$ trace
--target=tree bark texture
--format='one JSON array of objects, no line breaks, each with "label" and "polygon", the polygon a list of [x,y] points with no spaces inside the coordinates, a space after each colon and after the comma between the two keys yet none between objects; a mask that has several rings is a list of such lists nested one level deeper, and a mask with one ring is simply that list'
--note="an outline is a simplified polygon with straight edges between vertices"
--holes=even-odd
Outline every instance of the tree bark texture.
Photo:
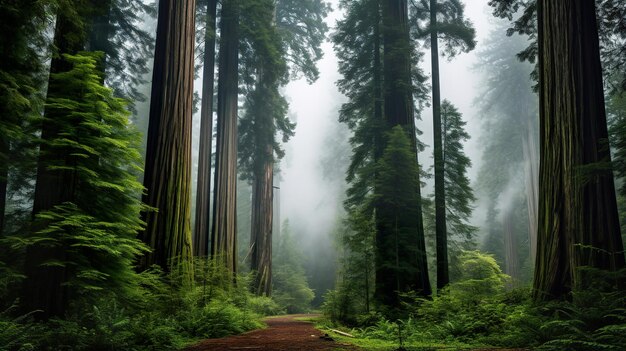
[{"label": "tree bark texture", "polygon": [[[408,14],[408,4],[406,0],[382,1],[383,47],[383,86],[385,130],[389,130],[398,125],[402,126],[410,139],[415,161],[417,163],[417,144],[415,132],[411,72],[411,47],[409,37]],[[376,242],[377,248],[375,294],[376,299],[385,305],[398,306],[399,302],[398,290],[402,291],[413,290],[424,296],[430,295],[431,291],[428,275],[421,206],[421,190],[418,185],[415,190],[417,214],[409,225],[403,222],[403,226],[414,228],[414,235],[411,249],[406,245],[401,245],[396,253],[403,266],[409,266],[415,274],[408,277],[384,262],[393,262],[397,257],[381,257],[386,255],[384,247],[390,244],[397,236],[391,223],[397,222],[388,210],[377,208],[376,227],[377,225]],[[419,185],[419,173],[415,176]]]},{"label": "tree bark texture", "polygon": [[517,239],[515,235],[513,221],[513,212],[509,209],[504,212],[503,221],[505,256],[505,273],[517,281],[520,277],[518,247]]},{"label": "tree bark texture", "polygon": [[[63,284],[67,279],[67,272],[64,267],[44,265],[44,263],[51,260],[64,261],[66,256],[63,248],[49,248],[42,245],[32,245],[26,250],[25,267],[26,278],[23,285],[23,291],[22,310],[27,313],[37,310],[43,311],[37,314],[36,318],[45,320],[49,318],[64,315],[69,301],[68,290]],[[47,168],[52,163],[63,163],[70,168],[74,162],[72,156],[62,150],[50,148],[45,142],[40,145],[37,169],[33,208],[33,218],[36,214],[50,209],[65,202],[70,202],[74,199],[77,179],[75,170],[70,169],[56,170]],[[78,26],[76,21],[65,16],[67,9],[58,13],[55,27],[54,44],[59,54],[75,54],[84,49],[86,41],[82,28]],[[45,117],[51,120],[42,123],[41,140],[50,140],[57,137],[59,133],[58,127],[54,122],[55,117],[48,112],[44,112]],[[50,73],[59,73],[71,70],[71,65],[59,56],[54,56],[51,62]],[[65,92],[48,89],[48,97],[60,97]],[[32,228],[36,231],[42,228]]]},{"label": "tree bark texture", "polygon": [[210,226],[209,227],[210,213],[211,169],[213,122],[213,108],[215,57],[215,38],[217,0],[210,0],[207,9],[207,25],[205,41],[203,76],[203,86],[201,104],[201,122],[198,171],[197,180],[196,213],[193,243],[194,255],[200,257],[207,257],[209,252]]},{"label": "tree bark texture", "polygon": [[526,184],[526,195],[529,223],[529,246],[531,262],[535,262],[536,258],[537,242],[538,214],[538,173],[539,159],[537,153],[536,139],[533,131],[532,122],[528,119],[526,129],[526,134],[523,138],[524,167]]},{"label": "tree bark texture", "polygon": [[168,270],[172,268],[180,269],[184,280],[192,279],[192,245],[190,225],[191,167],[191,139],[194,62],[195,0],[160,0],[159,8],[151,102],[144,183],[148,193],[144,197],[144,202],[158,211],[145,212],[146,229],[141,235],[142,240],[153,250],[142,259],[141,265],[144,269],[156,264]]},{"label": "tree bark texture", "polygon": [[439,62],[437,21],[437,0],[430,0],[430,15],[431,31],[430,35],[431,45],[432,79],[433,128],[434,138],[433,148],[434,152],[435,215],[436,247],[437,279],[437,289],[440,290],[449,284],[449,275],[446,218],[445,192],[444,175],[444,163],[442,141],[442,133],[440,91]]},{"label": "tree bark texture", "polygon": [[259,296],[263,295],[267,296],[271,296],[272,258],[272,238],[273,216],[273,162],[271,162],[272,149],[271,145],[267,145],[269,157],[264,157],[264,163],[262,169],[262,174],[256,174],[254,178],[252,202],[251,237],[250,241],[251,245],[251,270],[256,273],[254,286],[256,291],[254,292]]},{"label": "tree bark texture", "polygon": [[224,0],[222,5],[220,51],[219,55],[219,74],[218,89],[216,162],[215,171],[213,217],[211,240],[211,256],[221,261],[231,272],[236,273],[237,268],[236,229],[237,160],[238,124],[238,8],[238,0]]},{"label": "tree bark texture", "polygon": [[538,245],[534,282],[534,297],[539,300],[562,298],[574,288],[585,288],[589,282],[578,268],[585,266],[612,271],[624,268],[624,256],[617,210],[613,176],[609,165],[610,159],[599,49],[595,3],[591,1],[543,0],[538,2],[539,37],[541,159],[540,163]]}]

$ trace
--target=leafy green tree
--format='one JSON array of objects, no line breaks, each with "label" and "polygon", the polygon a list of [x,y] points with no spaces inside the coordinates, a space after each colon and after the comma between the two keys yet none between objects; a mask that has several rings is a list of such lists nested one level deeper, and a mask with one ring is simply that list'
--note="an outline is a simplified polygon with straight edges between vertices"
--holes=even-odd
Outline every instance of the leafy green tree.
[{"label": "leafy green tree", "polygon": [[[323,21],[329,6],[323,1],[305,1],[301,2],[266,0],[249,0],[242,3],[241,55],[242,59],[241,76],[246,97],[244,108],[245,113],[239,124],[240,135],[239,164],[243,177],[252,183],[252,220],[250,245],[251,251],[251,269],[256,272],[256,294],[271,294],[271,255],[274,186],[274,164],[285,155],[279,142],[285,142],[293,135],[295,126],[287,117],[288,104],[279,89],[286,84],[289,78],[294,78],[302,74],[310,81],[317,79],[316,63],[321,57],[320,46],[327,27]],[[295,61],[293,55],[297,53],[302,56]],[[282,134],[282,140],[277,138],[277,134]],[[309,49],[305,45],[317,45]]]},{"label": "leafy green tree", "polygon": [[73,183],[63,185],[67,196],[63,202],[37,213],[33,233],[25,238],[16,239],[13,245],[27,245],[29,253],[26,262],[26,277],[23,294],[23,311],[41,310],[39,317],[62,316],[72,301],[78,298],[94,299],[103,290],[121,297],[127,296],[134,283],[135,275],[133,267],[136,260],[147,248],[135,238],[144,225],[138,216],[143,206],[139,199],[144,187],[136,180],[141,170],[141,157],[138,150],[140,137],[129,122],[129,115],[122,100],[114,97],[111,90],[101,85],[101,73],[97,70],[98,54],[82,54],[77,56],[64,56],[64,61],[74,66],[70,71],[51,74],[50,91],[46,106],[47,115],[42,118],[59,132],[55,138],[43,140],[46,152],[68,155],[64,158],[46,159],[42,167],[72,173]]},{"label": "leafy green tree", "polygon": [[[425,290],[429,290],[426,267],[421,260],[425,261],[425,247],[416,236],[417,231],[415,222],[420,210],[415,204],[419,203],[418,194],[415,190],[419,185],[418,170],[408,133],[400,126],[395,126],[388,135],[388,143],[382,157],[377,166],[379,175],[377,179],[374,200],[378,204],[376,212],[378,217],[376,239],[376,278],[375,295],[379,302],[387,306],[399,306],[400,299],[399,294],[403,292],[415,291],[422,295]],[[389,293],[388,289],[392,289],[393,293]]]},{"label": "leafy green tree", "polygon": [[275,153],[280,159],[284,153],[276,137],[278,131],[283,132],[283,142],[292,136],[294,125],[286,118],[288,105],[278,89],[287,79],[287,67],[278,31],[274,23],[275,4],[273,0],[244,2],[242,10],[242,39],[250,49],[243,52],[251,55],[243,59],[244,77],[243,81],[246,87],[245,113],[240,122],[239,131],[240,144],[239,153],[240,167],[244,178],[252,183],[252,210],[250,246],[251,254],[251,269],[255,274],[254,292],[259,295],[271,295],[273,195],[273,168],[276,160]]},{"label": "leafy green tree", "polygon": [[[374,241],[376,229],[374,219],[363,211],[352,211],[347,221],[347,225],[341,239],[344,249],[343,256],[340,288],[349,296],[348,301],[357,306],[357,311],[361,313],[367,313],[371,312],[374,280],[375,264],[375,243]],[[346,312],[344,318],[348,317]]]},{"label": "leafy green tree", "polygon": [[41,91],[44,81],[42,54],[36,49],[45,45],[45,38],[42,33],[49,17],[48,5],[47,1],[27,1],[11,2],[5,1],[0,4],[0,31],[7,34],[1,36],[0,41],[0,219],[0,236],[5,226],[6,201],[9,196],[8,181],[10,171],[19,167],[24,161],[33,158],[28,156],[28,149],[24,148],[25,141],[29,139],[28,130],[30,117],[40,113],[43,102]]},{"label": "leafy green tree", "polygon": [[[441,35],[446,43],[445,52],[452,56],[460,51],[467,52],[472,50],[475,46],[475,31],[470,22],[464,18],[464,5],[458,0],[444,1],[440,3],[436,0],[423,0],[415,4],[413,9],[416,13],[417,21],[416,30],[418,37],[430,36],[430,45],[432,69],[432,103],[433,109],[434,151],[435,215],[437,258],[437,288],[441,289],[449,283],[448,245],[447,240],[448,235],[446,207],[445,162],[442,138],[442,125],[439,68],[439,36]],[[428,14],[429,21],[425,22]]]},{"label": "leafy green tree", "polygon": [[448,248],[451,258],[454,267],[458,261],[459,253],[463,250],[469,250],[473,248],[477,228],[468,223],[473,211],[473,203],[476,199],[467,174],[471,161],[463,149],[463,143],[471,137],[464,129],[466,124],[462,119],[462,115],[448,100],[444,100],[441,107],[443,156],[444,166],[444,183],[447,196],[446,207],[446,215],[449,243]]},{"label": "leafy green tree", "polygon": [[[406,2],[383,2],[372,0],[342,2],[340,6],[346,9],[346,17],[338,22],[337,30],[333,37],[336,52],[339,59],[339,69],[343,77],[338,83],[340,91],[348,97],[348,101],[341,107],[339,119],[354,132],[350,142],[353,147],[353,153],[348,171],[347,179],[350,184],[345,205],[348,212],[360,211],[376,220],[376,237],[392,237],[394,232],[382,232],[388,228],[379,223],[394,220],[386,217],[377,189],[377,180],[386,170],[377,166],[382,156],[387,141],[385,133],[394,126],[401,125],[406,129],[410,144],[413,145],[414,160],[417,161],[416,151],[423,146],[418,142],[414,120],[415,106],[420,107],[425,99],[424,78],[420,70],[413,66],[422,58],[409,43],[409,21],[406,16],[408,11]],[[413,286],[423,295],[430,295],[430,287],[427,276],[422,223],[419,173],[416,173],[415,196],[410,195],[418,209],[414,218],[416,234],[413,244],[422,247],[417,263],[411,257],[401,257],[410,261],[409,265],[418,264],[419,275],[414,276]],[[398,304],[395,279],[380,272],[382,262],[393,260],[393,255],[376,261],[376,299],[385,304]],[[381,247],[377,249],[383,254],[392,254]],[[377,247],[383,241],[377,240]]]}]

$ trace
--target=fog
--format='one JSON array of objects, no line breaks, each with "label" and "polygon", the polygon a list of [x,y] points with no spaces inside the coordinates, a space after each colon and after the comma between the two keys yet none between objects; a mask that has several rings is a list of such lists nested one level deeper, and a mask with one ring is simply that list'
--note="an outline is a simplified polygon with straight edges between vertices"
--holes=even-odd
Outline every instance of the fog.
[{"label": "fog", "polygon": [[[310,86],[303,79],[290,84],[284,89],[290,102],[290,110],[297,123],[296,134],[286,146],[287,155],[282,164],[281,201],[281,216],[290,218],[292,226],[305,231],[312,241],[327,234],[333,227],[340,211],[343,192],[338,193],[345,175],[346,164],[333,171],[343,176],[330,180],[322,165],[326,159],[340,156],[327,153],[337,151],[327,144],[331,139],[336,144],[337,131],[346,129],[338,121],[338,111],[345,98],[337,90],[335,83],[340,77],[336,60],[331,43],[325,42],[324,47],[324,59],[319,63],[320,79]],[[478,108],[475,103],[480,97],[481,76],[475,67],[477,63],[476,55],[493,26],[494,20],[485,1],[466,1],[466,17],[472,21],[476,29],[478,43],[474,51],[450,59],[440,58],[441,90],[442,100],[447,99],[457,106],[467,124],[467,130],[471,137],[464,149],[474,164],[469,175],[473,183],[480,167],[482,154],[480,143],[481,137],[490,133],[483,130]],[[427,170],[432,164],[432,113],[429,106],[423,110],[417,126],[423,133],[421,140],[430,147],[418,155],[420,163]],[[337,0],[332,0],[333,10],[327,21],[333,33],[336,20],[341,17]],[[427,51],[420,66],[430,78],[430,56]],[[480,225],[484,220],[485,215],[481,208],[476,208],[473,221],[475,225]],[[428,180],[423,195],[432,194],[432,180]],[[343,146],[348,147],[349,132],[344,132]]]}]

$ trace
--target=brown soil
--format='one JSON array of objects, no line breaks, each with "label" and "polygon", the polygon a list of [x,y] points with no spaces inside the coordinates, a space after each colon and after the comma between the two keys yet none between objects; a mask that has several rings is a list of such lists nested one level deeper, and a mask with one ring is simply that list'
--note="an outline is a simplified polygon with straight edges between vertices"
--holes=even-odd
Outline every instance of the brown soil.
[{"label": "brown soil", "polygon": [[240,335],[216,339],[205,340],[184,350],[187,351],[230,350],[292,350],[294,351],[305,350],[317,351],[322,350],[360,350],[360,349],[350,345],[331,340],[320,338],[324,334],[313,327],[312,323],[296,319],[311,317],[315,317],[315,315],[288,315],[290,316],[273,317],[265,320],[269,328],[253,331]]}]

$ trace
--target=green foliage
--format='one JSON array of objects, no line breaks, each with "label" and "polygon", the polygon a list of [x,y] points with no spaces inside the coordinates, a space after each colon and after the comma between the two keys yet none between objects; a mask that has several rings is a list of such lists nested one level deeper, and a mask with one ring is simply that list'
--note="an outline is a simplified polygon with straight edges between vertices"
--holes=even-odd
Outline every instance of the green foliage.
[{"label": "green foliage", "polygon": [[[469,134],[465,131],[466,122],[462,121],[462,116],[455,106],[447,100],[443,100],[441,108],[443,155],[444,165],[444,185],[446,197],[446,214],[450,276],[452,281],[457,280],[460,272],[459,263],[459,256],[463,250],[471,250],[475,248],[475,238],[478,228],[469,223],[473,210],[473,204],[476,200],[467,173],[471,165],[471,161],[464,151],[462,144],[470,138]],[[422,200],[425,226],[425,236],[429,239],[430,249],[434,254],[435,248],[435,220],[433,194],[430,199]]]},{"label": "green foliage", "polygon": [[48,45],[44,30],[48,25],[51,18],[49,10],[54,1],[36,0],[25,0],[23,1],[1,1],[0,6],[0,32],[7,33],[0,38],[0,203],[0,235],[14,232],[24,222],[16,221],[29,207],[27,200],[32,193],[31,181],[35,162],[33,141],[36,128],[33,124],[33,119],[43,111],[43,95],[42,88],[47,78],[47,73],[44,68],[45,50],[40,50]]},{"label": "green foliage", "polygon": [[385,301],[378,301],[386,305],[392,306],[398,304],[398,293],[410,291],[417,291],[425,296],[430,294],[430,285],[428,279],[425,255],[425,247],[420,247],[420,239],[416,234],[418,230],[419,202],[419,169],[407,132],[399,125],[394,127],[388,135],[387,147],[377,165],[377,173],[376,186],[373,200],[376,204],[376,225],[377,229],[376,242],[376,297],[381,298],[385,294]]},{"label": "green foliage", "polygon": [[[74,174],[75,185],[67,185],[72,200],[37,214],[33,224],[34,232],[27,236],[14,236],[7,241],[16,251],[30,246],[51,254],[37,258],[39,266],[58,267],[67,272],[62,283],[76,295],[84,297],[101,290],[110,289],[116,294],[125,295],[132,287],[135,275],[133,265],[136,258],[146,250],[145,246],[136,239],[137,232],[143,228],[143,222],[138,218],[143,206],[139,199],[144,187],[136,179],[141,170],[141,157],[138,150],[139,135],[129,122],[128,113],[122,100],[113,97],[111,90],[101,85],[95,64],[101,55],[93,54],[82,54],[75,56],[65,56],[65,60],[73,65],[73,69],[65,73],[52,74],[50,80],[50,92],[46,107],[48,112],[43,120],[59,131],[56,137],[42,141],[51,155],[67,154],[66,158],[48,158],[45,166],[51,169]],[[53,92],[62,92],[64,96],[56,96]]]},{"label": "green foliage", "polygon": [[311,302],[315,296],[314,292],[309,288],[303,265],[303,256],[301,251],[297,248],[287,223],[281,231],[281,235],[273,251],[273,268],[272,272],[273,276],[273,291],[272,295],[277,304],[283,308],[289,313],[301,313],[310,310],[311,306]]},{"label": "green foliage", "polygon": [[[437,21],[436,28],[438,35],[438,39],[443,45],[441,55],[451,58],[463,52],[468,52],[474,49],[476,45],[475,37],[476,33],[472,23],[464,17],[464,4],[458,0],[439,0],[437,3]],[[430,2],[427,0],[419,0],[411,3],[410,11],[412,12],[412,28],[413,36],[418,39],[425,40],[427,46],[429,46],[430,34],[433,30],[430,21]]]},{"label": "green foliage", "polygon": [[[589,289],[573,291],[570,301],[557,301],[536,304],[532,301],[529,288],[506,290],[505,286],[509,278],[501,272],[493,256],[472,251],[461,254],[462,276],[458,282],[453,283],[437,296],[430,299],[404,297],[407,302],[404,307],[409,311],[409,316],[400,320],[390,321],[380,317],[370,319],[350,332],[359,338],[358,344],[364,342],[375,345],[387,345],[398,341],[400,332],[406,347],[434,347],[443,342],[446,346],[469,347],[480,347],[527,348],[543,350],[622,350],[625,343],[626,317],[626,296],[621,292],[615,290],[615,284],[624,279],[626,271],[613,273],[589,268],[580,268],[595,282]],[[337,307],[337,293],[328,294],[328,308]],[[333,316],[325,310],[327,318]]]},{"label": "green foliage", "polygon": [[614,285],[606,282],[623,282],[626,275],[626,269],[619,272],[608,272],[583,266],[580,270],[592,280],[592,284],[587,289],[572,291],[571,301],[556,302],[542,306],[539,312],[548,317],[546,321],[541,327],[542,331],[550,337],[537,349],[544,350],[622,350],[626,342],[626,296],[622,291],[616,290]]},{"label": "green foliage", "polygon": [[[596,6],[596,17],[598,21],[598,32],[600,43],[600,51],[603,69],[603,73],[611,91],[626,91],[626,76],[621,76],[619,81],[610,79],[616,72],[620,72],[626,63],[625,47],[626,39],[626,26],[624,25],[626,17],[626,11],[621,0],[595,0]],[[493,16],[508,19],[512,24],[506,31],[508,37],[517,34],[529,37],[530,44],[516,56],[521,60],[535,63],[538,54],[537,33],[537,5],[535,0],[490,0],[489,4],[493,9]],[[533,80],[538,81],[538,73],[536,69],[532,73]]]},{"label": "green foliage", "polygon": [[74,302],[65,318],[54,319],[44,323],[33,323],[30,315],[12,318],[13,311],[8,310],[0,314],[0,349],[5,350],[169,350],[178,349],[195,340],[236,334],[262,327],[259,314],[263,309],[278,311],[276,304],[269,301],[260,301],[249,293],[246,284],[250,278],[243,276],[239,277],[240,286],[233,287],[230,273],[223,267],[216,266],[212,261],[198,260],[194,267],[205,274],[195,273],[199,279],[194,287],[181,286],[175,269],[167,275],[156,266],[135,276],[135,285],[127,299],[121,300],[118,296],[105,291],[99,293],[97,299],[81,299]]},{"label": "green foliage", "polygon": [[328,292],[324,297],[323,312],[334,322],[339,322],[350,325],[361,324],[360,317],[366,315],[373,309],[374,276],[375,268],[374,263],[375,245],[375,227],[373,218],[364,211],[358,209],[351,212],[341,231],[339,239],[342,248],[341,269],[338,282],[335,290]]},{"label": "green foliage", "polygon": [[328,28],[324,20],[331,10],[329,2],[321,0],[276,0],[276,24],[286,53],[285,58],[289,65],[291,78],[296,79],[303,75],[310,84],[318,79],[319,73],[316,63],[323,55],[321,45],[325,39]]}]

